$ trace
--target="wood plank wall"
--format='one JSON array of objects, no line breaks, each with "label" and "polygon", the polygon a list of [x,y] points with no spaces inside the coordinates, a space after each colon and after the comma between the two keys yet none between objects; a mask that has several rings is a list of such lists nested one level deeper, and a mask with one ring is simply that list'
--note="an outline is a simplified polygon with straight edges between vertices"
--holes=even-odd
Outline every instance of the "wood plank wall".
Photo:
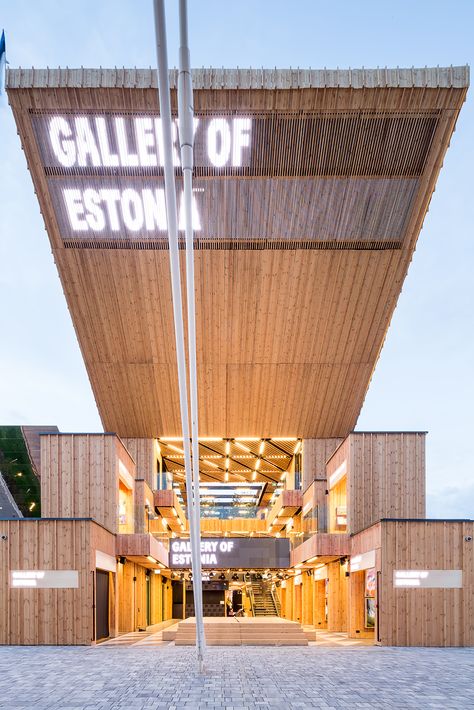
[{"label": "wood plank wall", "polygon": [[155,443],[155,439],[151,438],[132,438],[128,437],[122,439],[124,445],[136,464],[136,478],[144,478],[151,490],[157,489],[157,455]]},{"label": "wood plank wall", "polygon": [[62,517],[71,518],[92,517],[112,532],[118,532],[118,502],[119,460],[122,460],[132,477],[135,478],[135,466],[127,451],[115,435],[87,434],[48,434],[41,437],[41,500],[43,517]]},{"label": "wood plank wall", "polygon": [[[0,521],[0,534],[8,537],[0,542],[0,644],[29,645],[88,645],[94,640],[93,575],[95,568],[95,548],[114,555],[114,536],[90,520],[32,520],[25,519],[17,521]],[[20,589],[10,587],[9,578],[10,570],[62,570],[78,570],[79,574],[79,589]]]},{"label": "wood plank wall", "polygon": [[[474,541],[474,522],[450,521],[382,521],[382,565],[380,625],[380,637],[383,645],[406,646],[474,646]],[[393,587],[393,573],[394,569],[461,569],[463,573],[463,589],[402,589]]]},{"label": "wood plank wall", "polygon": [[303,454],[303,465],[302,490],[304,491],[316,480],[326,480],[326,463],[333,454],[337,447],[342,443],[343,439],[339,438],[327,438],[325,439],[304,439],[302,452]]},{"label": "wood plank wall", "polygon": [[368,527],[383,518],[425,518],[425,433],[354,433],[349,436],[350,448],[350,461],[348,469],[348,531],[353,533]]}]

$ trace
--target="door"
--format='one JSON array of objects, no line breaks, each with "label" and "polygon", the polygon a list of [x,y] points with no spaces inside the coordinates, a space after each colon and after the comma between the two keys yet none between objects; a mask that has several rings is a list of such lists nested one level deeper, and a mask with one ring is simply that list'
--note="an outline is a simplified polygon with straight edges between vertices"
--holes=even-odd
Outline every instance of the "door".
[{"label": "door", "polygon": [[109,572],[100,570],[96,570],[96,640],[107,638],[109,635]]}]

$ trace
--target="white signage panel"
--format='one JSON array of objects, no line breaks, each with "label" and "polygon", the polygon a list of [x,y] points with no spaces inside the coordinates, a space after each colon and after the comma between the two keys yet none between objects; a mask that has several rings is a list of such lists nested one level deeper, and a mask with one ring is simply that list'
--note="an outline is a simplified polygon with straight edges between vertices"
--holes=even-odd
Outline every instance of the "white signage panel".
[{"label": "white signage panel", "polygon": [[113,556],[103,552],[99,550],[96,550],[96,568],[107,571],[112,572],[116,572],[116,558]]},{"label": "white signage panel", "polygon": [[374,568],[376,565],[376,556],[375,549],[371,551],[353,556],[351,556],[350,561],[350,572],[362,571],[362,570]]},{"label": "white signage panel", "polygon": [[12,570],[10,573],[10,586],[16,588],[79,588],[79,575],[78,571],[72,570]]},{"label": "white signage panel", "polygon": [[462,570],[394,570],[393,575],[393,586],[399,588],[462,588],[463,584],[462,575]]},{"label": "white signage panel", "polygon": [[327,564],[323,566],[318,568],[314,570],[313,576],[315,581],[325,580],[328,576],[328,571]]}]

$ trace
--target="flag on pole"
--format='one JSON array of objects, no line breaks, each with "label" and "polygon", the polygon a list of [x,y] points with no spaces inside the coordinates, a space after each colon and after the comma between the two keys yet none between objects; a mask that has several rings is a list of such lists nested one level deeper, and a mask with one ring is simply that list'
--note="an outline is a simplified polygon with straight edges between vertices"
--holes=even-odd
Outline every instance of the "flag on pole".
[{"label": "flag on pole", "polygon": [[6,50],[5,33],[3,30],[0,40],[0,95],[4,92],[5,85],[6,63]]}]

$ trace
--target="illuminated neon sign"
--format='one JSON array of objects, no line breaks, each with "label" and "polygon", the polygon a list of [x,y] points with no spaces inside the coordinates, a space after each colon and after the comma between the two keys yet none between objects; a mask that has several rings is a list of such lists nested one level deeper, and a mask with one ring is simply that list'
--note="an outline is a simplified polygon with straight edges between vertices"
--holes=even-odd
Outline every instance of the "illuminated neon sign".
[{"label": "illuminated neon sign", "polygon": [[[55,170],[55,179],[49,181],[63,236],[134,236],[149,237],[155,235],[166,236],[167,221],[163,174],[163,135],[161,117],[105,114],[101,115],[70,115],[36,116],[33,120],[45,169]],[[251,158],[252,119],[246,117],[194,118],[195,167],[216,170],[236,169],[249,167]],[[180,163],[177,119],[172,122],[172,153],[174,166],[179,169]],[[193,197],[193,228],[197,232],[201,231],[201,216],[196,194],[204,192],[204,186],[195,190]],[[178,196],[178,229],[184,232],[184,206],[181,192]]]},{"label": "illuminated neon sign", "polygon": [[[289,540],[272,538],[227,538],[201,538],[201,559],[203,567],[212,568],[287,568],[289,564]],[[191,548],[189,539],[175,538],[170,541],[169,564],[170,568],[191,568]]]},{"label": "illuminated neon sign", "polygon": [[[339,118],[312,112],[297,113],[263,110],[244,115],[230,114],[223,110],[216,115],[199,114],[194,121],[193,227],[200,244],[219,240],[224,243],[257,241],[265,247],[268,242],[287,243],[303,240],[307,242],[399,241],[404,233],[408,212],[418,188],[417,177],[390,176],[373,179],[365,171],[354,176],[351,168],[341,172],[338,158],[318,146],[325,146],[324,137],[337,129]],[[93,240],[112,241],[128,249],[129,242],[167,243],[167,220],[164,190],[163,137],[161,118],[157,112],[128,112],[123,109],[69,111],[31,111],[31,121],[60,236],[70,248]],[[178,124],[175,118],[172,123],[172,152],[176,175],[180,173]],[[184,230],[184,215],[181,183],[177,180],[178,228],[182,239]],[[382,224],[374,218],[375,205],[380,213],[386,215]],[[357,190],[348,190],[348,177],[357,183]],[[330,488],[343,473],[341,468],[331,479]]]},{"label": "illuminated neon sign", "polygon": [[[161,118],[146,116],[54,116],[48,119],[48,132],[51,151],[45,154],[46,161],[64,168],[140,168],[163,167],[163,138]],[[246,117],[194,119],[196,165],[210,165],[218,168],[248,166],[252,123],[251,119]],[[180,166],[177,120],[173,124],[173,161],[175,166]]]}]

